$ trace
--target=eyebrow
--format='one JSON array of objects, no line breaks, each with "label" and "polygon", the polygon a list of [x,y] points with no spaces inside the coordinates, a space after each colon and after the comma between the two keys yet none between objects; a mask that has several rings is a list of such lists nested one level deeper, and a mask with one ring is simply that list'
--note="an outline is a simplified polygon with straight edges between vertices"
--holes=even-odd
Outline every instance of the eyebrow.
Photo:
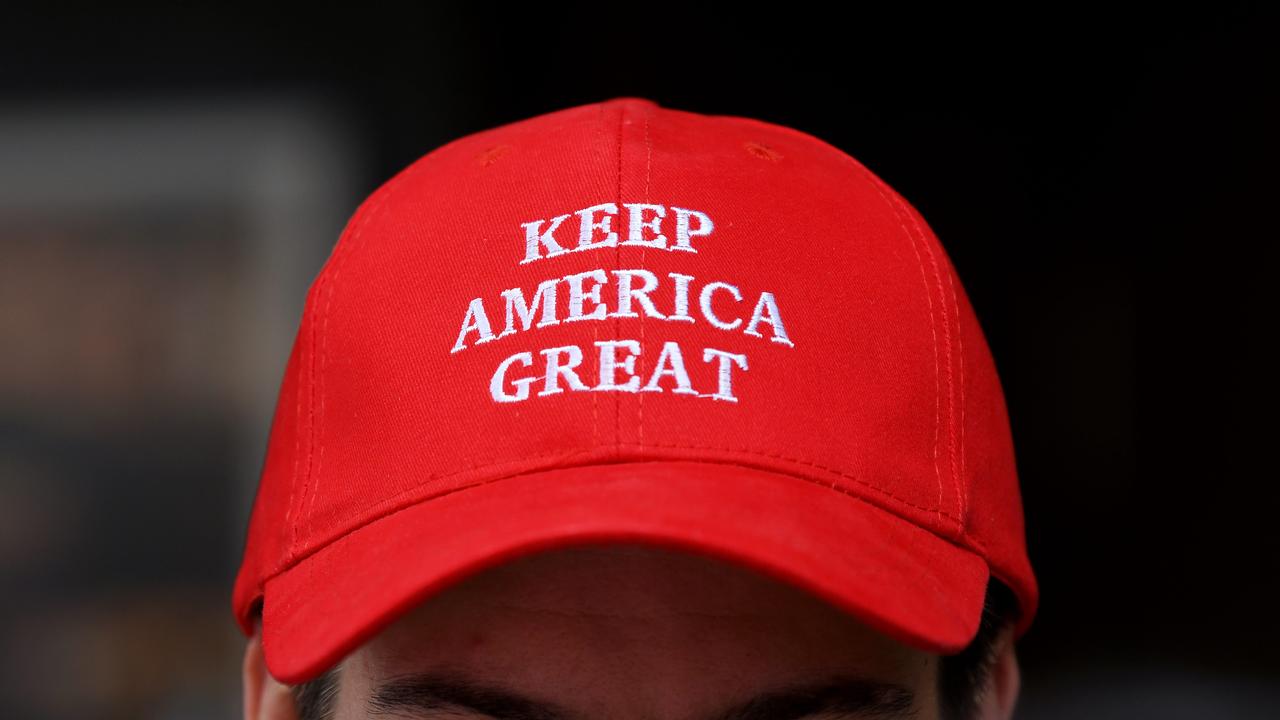
[{"label": "eyebrow", "polygon": [[374,689],[366,704],[369,715],[387,715],[405,717],[425,717],[433,715],[457,715],[480,714],[499,720],[566,720],[572,714],[555,704],[522,696],[512,691],[497,686],[485,685],[456,674],[413,674],[396,677]]},{"label": "eyebrow", "polygon": [[714,720],[794,720],[821,715],[839,717],[846,716],[891,719],[914,718],[916,714],[914,707],[915,697],[912,691],[900,685],[853,677],[845,677],[826,682],[803,685],[795,685],[765,692],[716,716]]},{"label": "eyebrow", "polygon": [[[369,715],[415,718],[443,715],[482,715],[498,720],[570,720],[575,714],[551,702],[527,697],[498,686],[484,684],[457,674],[428,673],[398,676],[378,686],[367,701]],[[889,720],[915,718],[915,694],[904,686],[856,677],[840,677],[827,681],[772,689],[710,716],[705,720],[798,720],[819,715],[863,717]]]}]

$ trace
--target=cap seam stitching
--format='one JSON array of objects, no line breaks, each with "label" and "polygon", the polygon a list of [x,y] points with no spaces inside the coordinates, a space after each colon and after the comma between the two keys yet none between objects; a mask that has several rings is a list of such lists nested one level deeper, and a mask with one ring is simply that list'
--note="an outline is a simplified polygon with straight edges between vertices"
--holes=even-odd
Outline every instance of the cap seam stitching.
[{"label": "cap seam stitching", "polygon": [[[502,481],[527,475],[564,469],[616,464],[634,464],[650,462],[682,462],[741,467],[781,475],[817,486],[866,503],[964,550],[977,553],[987,560],[988,551],[985,545],[976,538],[962,535],[955,538],[934,532],[903,516],[893,509],[879,504],[868,498],[840,487],[790,471],[769,467],[758,467],[720,460],[677,458],[645,458],[616,463],[607,461],[567,466],[535,468],[505,474],[443,491],[399,505],[365,520],[343,532],[332,540],[313,548],[262,578],[259,587],[347,536],[365,527],[423,503],[438,500],[446,496]],[[769,455],[730,448],[668,444],[653,444],[647,447],[700,450],[720,450],[743,453],[749,456],[782,459],[823,469],[860,484],[905,505],[921,511],[932,513],[934,509],[914,504],[865,481],[813,463],[780,455]],[[564,454],[564,458],[581,455],[600,448],[586,448]],[[550,457],[554,454],[536,456],[523,456],[519,459]],[[406,495],[406,490],[389,499],[393,500]],[[961,537],[967,544],[960,542]]]},{"label": "cap seam stitching", "polygon": [[[623,100],[618,103],[617,146],[616,201],[615,210],[621,210],[622,200],[624,135],[624,123],[627,113],[627,101]],[[622,393],[614,393],[615,407],[615,422],[614,445],[620,455],[622,441],[621,432],[621,415]],[[621,268],[620,259],[620,245],[622,240],[615,226],[614,263],[615,274]],[[620,318],[614,317],[614,343],[619,343],[621,337]]]},{"label": "cap seam stitching", "polygon": [[[745,123],[785,134],[825,149],[853,165],[865,179],[869,181],[877,190],[881,197],[888,201],[880,187],[881,183],[875,175],[858,160],[842,149],[812,134],[790,126],[780,125],[752,117],[732,115],[719,115],[721,118]],[[959,514],[959,531],[964,532],[968,501],[967,494],[961,488],[960,482],[955,472],[954,457],[956,450],[953,439],[952,453],[952,463],[953,485],[956,491]],[[958,302],[955,308],[957,341],[960,342],[959,311]],[[965,463],[963,445],[959,447],[961,475],[964,471]],[[945,307],[945,300],[941,280],[937,279],[939,298]],[[926,249],[935,265],[935,278],[937,271],[932,249],[925,237]],[[912,237],[912,245],[923,274],[924,268]],[[961,418],[964,411],[964,390],[962,386],[959,391],[961,395]],[[952,387],[948,392],[948,403],[952,403],[951,397],[956,392],[952,381]],[[930,298],[931,314],[931,325],[936,327],[937,321],[932,312],[932,302]],[[948,374],[951,374],[950,343],[948,343]],[[954,408],[951,409],[950,423],[955,424]],[[895,210],[899,223],[902,224],[901,215]],[[960,357],[961,373],[963,373],[963,356]],[[918,222],[912,216],[912,223],[918,227]],[[952,282],[954,299],[954,283],[948,274],[948,281]],[[938,479],[940,493],[942,486],[940,475]],[[949,326],[950,321],[944,315],[944,322]],[[935,363],[936,361],[936,328],[935,331]],[[903,229],[911,238],[911,233],[904,227]],[[954,438],[954,426],[949,431]],[[936,466],[936,442],[935,438],[935,468]],[[963,433],[963,426],[959,432]]]},{"label": "cap seam stitching", "polygon": [[[360,222],[353,227],[351,234],[339,238],[332,273],[327,273],[325,284],[325,301],[318,318],[312,324],[311,396],[310,409],[312,420],[308,429],[309,437],[306,472],[298,500],[297,518],[292,527],[292,556],[299,553],[299,528],[303,522],[309,522],[314,508],[315,488],[323,466],[325,446],[323,440],[325,385],[325,370],[327,363],[327,328],[337,281],[365,230],[386,207],[389,199],[408,177],[417,173],[435,153],[431,153],[415,162],[385,184],[376,193],[376,198],[362,205]],[[318,361],[319,373],[315,372]]]},{"label": "cap seam stitching", "polygon": [[[949,270],[944,272],[950,292],[955,327],[956,363],[958,370],[958,380],[953,383],[953,394],[958,396],[958,411],[953,410],[952,419],[952,434],[953,442],[952,459],[953,473],[956,483],[959,504],[958,513],[963,525],[967,517],[968,493],[963,481],[967,476],[965,472],[965,447],[963,439],[965,405],[964,354],[960,312],[958,294],[956,288],[954,266]],[[922,224],[923,219],[915,212],[911,212],[912,220],[919,234],[924,238],[925,234]]]},{"label": "cap seam stitching", "polygon": [[892,213],[912,250],[922,277],[928,309],[934,359],[935,397],[935,419],[933,431],[932,459],[938,491],[938,515],[952,518],[944,509],[942,498],[943,484],[938,463],[939,430],[941,423],[941,375],[939,361],[937,330],[937,318],[932,300],[933,290],[918,247],[915,235],[907,228],[899,207],[889,198],[880,186],[855,159],[854,165],[863,181],[872,187],[885,205]]},{"label": "cap seam stitching", "polygon": [[[896,495],[873,483],[842,470],[824,465],[819,462],[778,453],[763,453],[750,448],[651,442],[642,449],[658,448],[688,450],[710,450],[742,454],[748,457],[774,459],[811,467],[851,481],[874,492],[879,495],[916,510],[941,515],[956,524],[959,520],[945,511],[917,504]],[[531,455],[527,454],[512,458],[471,466],[445,474],[430,476],[430,480],[439,481],[469,472],[481,471],[507,463],[554,458],[567,459],[597,451],[606,446],[593,446],[567,452],[555,451]],[[412,500],[391,510],[383,512],[345,531],[343,535],[388,513],[456,491],[519,475],[556,469],[551,467],[542,467],[503,475]],[[381,501],[380,505],[388,505],[422,490],[423,485],[419,484],[395,494]],[[786,474],[847,494],[851,494],[829,483],[791,473]],[[669,461],[698,461],[681,458],[645,458],[624,462]],[[980,542],[969,537],[976,547],[981,548]],[[734,464],[722,461],[702,461],[723,464]],[[286,566],[297,561],[304,555],[292,559]]]},{"label": "cap seam stitching", "polygon": [[[592,393],[592,431],[593,445],[600,445],[599,401],[598,393]],[[606,130],[605,103],[598,103],[598,130],[597,134],[603,149],[605,146]],[[599,340],[599,323],[591,322],[593,347],[597,349]]]},{"label": "cap seam stitching", "polygon": [[928,238],[911,209],[907,207],[901,197],[895,194],[889,198],[911,222],[918,240],[924,247],[929,259],[939,297],[943,332],[943,347],[945,352],[947,413],[948,418],[948,457],[955,500],[961,523],[963,528],[964,497],[957,468],[957,451],[955,425],[956,417],[956,389],[954,373],[953,346],[951,335],[951,318],[947,308],[948,304],[937,257]]},{"label": "cap seam stitching", "polygon": [[[643,134],[646,151],[645,182],[643,196],[643,201],[646,205],[650,203],[650,186],[652,163],[652,144],[649,132],[650,119],[654,112],[653,108],[649,107],[643,114]],[[638,397],[637,418],[637,444],[644,446],[643,411],[645,393],[641,392]],[[639,324],[640,344],[643,349],[645,345],[645,318],[648,312],[640,312]],[[647,270],[645,259],[647,246],[641,243],[640,252],[640,266],[641,270]]]}]

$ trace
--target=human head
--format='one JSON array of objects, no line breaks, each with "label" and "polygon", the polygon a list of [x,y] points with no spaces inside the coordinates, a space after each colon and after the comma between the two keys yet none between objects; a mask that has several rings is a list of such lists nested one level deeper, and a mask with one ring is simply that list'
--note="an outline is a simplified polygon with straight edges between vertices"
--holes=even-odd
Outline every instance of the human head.
[{"label": "human head", "polygon": [[984,336],[945,252],[916,210],[857,161],[812,136],[757,120],[667,110],[645,99],[621,98],[539,116],[456,140],[430,153],[384,185],[359,207],[311,289],[285,372],[233,604],[243,632],[261,612],[263,662],[282,683],[302,683],[349,656],[415,607],[428,614],[454,586],[539,553],[592,545],[638,544],[710,557],[845,612],[837,617],[927,656],[958,654],[978,636],[987,587],[1006,584],[1016,600],[1014,635],[1028,629],[1038,591],[1025,551],[1021,507],[1004,402]]},{"label": "human head", "polygon": [[[382,704],[373,700],[373,687],[415,674],[470,688],[500,688],[569,710],[574,717],[695,719],[737,705],[758,694],[828,685],[834,679],[863,679],[874,684],[843,684],[852,699],[876,700],[881,712],[830,716],[970,720],[1007,717],[1017,699],[1019,680],[1011,633],[1015,605],[1006,587],[995,580],[988,595],[982,628],[964,653],[940,657],[898,643],[806,593],[720,561],[640,546],[617,545],[565,549],[523,559],[470,580],[417,608],[318,678],[289,689],[264,675],[259,648],[251,641],[244,664],[246,707],[258,706],[252,720],[348,720],[369,716],[375,708],[391,714],[392,702],[415,696],[407,682],[381,692]],[[812,711],[835,692],[772,704],[768,717]],[[459,707],[444,707],[420,717],[468,720],[468,711]]]}]

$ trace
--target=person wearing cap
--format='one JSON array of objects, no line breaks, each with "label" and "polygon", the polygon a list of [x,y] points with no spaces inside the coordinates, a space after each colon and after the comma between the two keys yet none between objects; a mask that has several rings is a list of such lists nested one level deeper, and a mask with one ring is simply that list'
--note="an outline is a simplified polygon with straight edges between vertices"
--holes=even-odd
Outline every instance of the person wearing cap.
[{"label": "person wearing cap", "polygon": [[1021,688],[1015,646],[1035,617],[1039,588],[1026,552],[1022,506],[1004,397],[982,330],[946,252],[917,209],[854,158],[810,134],[761,120],[672,109],[641,97],[619,97],[547,113],[461,137],[428,153],[377,189],[357,209],[310,288],[280,389],[231,605],[247,644],[243,666],[244,718],[262,720],[379,717],[521,720],[799,720],[803,718],[1009,718]]}]

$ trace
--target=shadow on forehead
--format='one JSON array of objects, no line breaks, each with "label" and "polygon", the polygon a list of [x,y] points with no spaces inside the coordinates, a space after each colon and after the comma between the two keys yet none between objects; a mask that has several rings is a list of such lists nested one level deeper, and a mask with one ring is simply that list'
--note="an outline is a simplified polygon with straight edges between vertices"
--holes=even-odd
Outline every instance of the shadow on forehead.
[{"label": "shadow on forehead", "polygon": [[720,598],[724,604],[745,599],[743,593],[762,600],[826,602],[794,585],[780,580],[742,561],[712,555],[703,551],[639,542],[617,542],[574,545],[535,551],[487,568],[463,579],[441,593],[473,595],[518,588],[523,599],[567,600],[573,598],[589,601],[599,594],[620,589],[651,599],[680,596],[709,600]]},{"label": "shadow on forehead", "polygon": [[480,622],[482,609],[551,613],[555,615],[638,620],[685,617],[722,618],[728,621],[753,619],[753,632],[780,637],[788,634],[813,640],[838,636],[858,646],[861,653],[874,652],[901,659],[921,653],[867,626],[863,619],[794,584],[772,576],[744,562],[677,547],[639,542],[617,542],[573,545],[528,553],[472,574],[409,610],[396,624],[427,622],[439,627],[441,623]]}]

